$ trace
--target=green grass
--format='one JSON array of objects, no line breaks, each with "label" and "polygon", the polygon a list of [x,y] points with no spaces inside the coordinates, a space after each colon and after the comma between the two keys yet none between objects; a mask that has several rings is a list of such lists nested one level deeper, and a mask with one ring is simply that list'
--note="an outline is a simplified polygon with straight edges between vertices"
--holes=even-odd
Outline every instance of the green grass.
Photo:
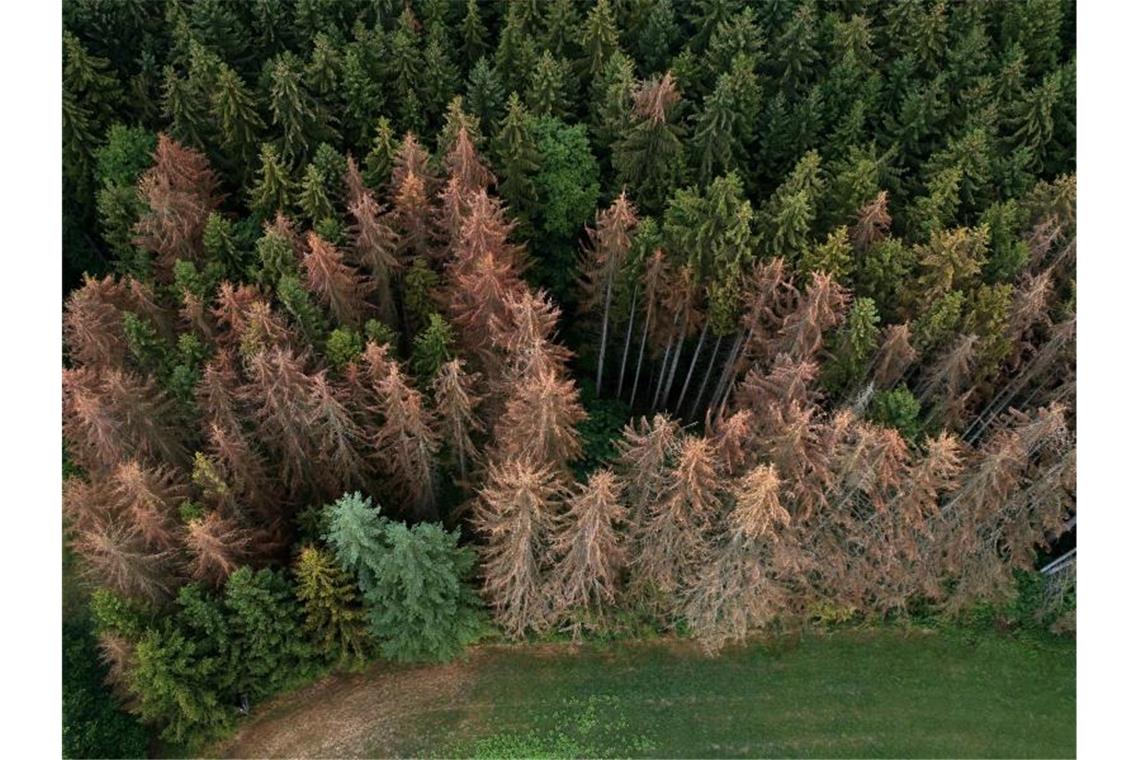
[{"label": "green grass", "polygon": [[400,754],[496,757],[648,756],[661,757],[827,756],[832,757],[1070,757],[1075,755],[1075,643],[1071,640],[1014,639],[994,634],[973,635],[879,630],[804,637],[797,645],[776,648],[754,645],[706,658],[688,644],[621,645],[568,652],[548,649],[501,649],[480,660],[477,673],[460,698],[418,716],[400,730],[396,749]]}]

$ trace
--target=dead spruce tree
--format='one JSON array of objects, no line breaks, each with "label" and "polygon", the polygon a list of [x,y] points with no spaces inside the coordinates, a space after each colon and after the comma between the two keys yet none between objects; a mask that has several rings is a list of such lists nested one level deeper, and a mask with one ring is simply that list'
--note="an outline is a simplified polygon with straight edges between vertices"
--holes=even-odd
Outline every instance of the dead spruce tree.
[{"label": "dead spruce tree", "polygon": [[583,627],[593,630],[602,627],[607,612],[615,602],[622,572],[626,561],[626,549],[621,531],[625,517],[625,507],[620,503],[621,490],[619,482],[611,471],[603,469],[593,472],[585,483],[578,484],[567,501],[566,512],[558,516],[552,531],[550,550],[555,559],[550,575],[552,614],[578,636]]},{"label": "dead spruce tree", "polygon": [[473,518],[473,524],[486,541],[479,547],[483,577],[483,592],[499,624],[511,638],[521,638],[528,629],[540,633],[549,627],[551,615],[551,604],[544,576],[549,563],[549,539],[558,505],[564,495],[564,488],[551,468],[514,460],[490,466],[486,485],[481,489]]}]

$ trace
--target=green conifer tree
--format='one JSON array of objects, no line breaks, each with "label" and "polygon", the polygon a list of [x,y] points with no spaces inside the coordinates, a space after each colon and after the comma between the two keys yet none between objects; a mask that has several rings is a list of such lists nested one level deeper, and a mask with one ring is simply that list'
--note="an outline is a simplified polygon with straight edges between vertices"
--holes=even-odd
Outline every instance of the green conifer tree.
[{"label": "green conifer tree", "polygon": [[236,686],[238,693],[256,698],[272,694],[307,672],[314,654],[301,629],[301,612],[294,599],[284,572],[265,569],[255,572],[248,567],[242,567],[230,574],[225,586],[224,605],[234,648],[234,662],[240,664]]},{"label": "green conifer tree", "polygon": [[704,101],[703,108],[696,121],[693,136],[693,143],[700,182],[706,183],[716,176],[733,171],[743,173],[753,138],[753,131],[759,117],[760,105],[760,91],[759,82],[755,74],[753,61],[743,54],[733,60],[731,69],[718,77],[715,89]]},{"label": "green conifer tree", "polygon": [[569,74],[567,65],[563,60],[555,58],[551,51],[545,50],[530,73],[528,86],[525,97],[528,109],[537,116],[554,116],[560,118],[567,116],[570,102],[567,79]]},{"label": "green conifer tree", "polygon": [[411,364],[413,370],[423,383],[428,383],[436,375],[440,367],[454,355],[454,332],[446,320],[439,313],[433,313],[428,316],[426,326],[415,336]]},{"label": "green conifer tree", "polygon": [[362,665],[369,649],[369,636],[365,614],[360,604],[355,583],[337,564],[329,552],[312,546],[304,546],[294,562],[295,592],[304,609],[304,628],[313,642],[315,649],[328,661],[339,664]]},{"label": "green conifer tree", "polygon": [[489,128],[498,123],[503,110],[505,97],[501,81],[495,69],[486,57],[480,57],[471,69],[467,80],[465,101],[473,114],[485,125]]},{"label": "green conifer tree", "polygon": [[537,192],[535,184],[539,157],[530,115],[516,93],[512,93],[507,104],[507,111],[496,139],[496,150],[501,177],[498,189],[505,202],[522,225],[533,225],[535,221]]}]

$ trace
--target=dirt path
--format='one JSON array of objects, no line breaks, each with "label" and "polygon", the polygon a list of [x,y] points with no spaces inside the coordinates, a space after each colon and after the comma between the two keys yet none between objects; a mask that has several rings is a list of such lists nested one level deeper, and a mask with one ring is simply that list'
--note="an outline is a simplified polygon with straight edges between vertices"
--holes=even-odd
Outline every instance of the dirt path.
[{"label": "dirt path", "polygon": [[475,650],[466,662],[398,668],[380,663],[360,673],[330,676],[297,691],[277,697],[258,707],[233,736],[214,748],[208,755],[229,758],[341,758],[373,756],[395,740],[401,723],[418,714],[449,703],[458,703],[462,692],[477,670],[480,653]]}]

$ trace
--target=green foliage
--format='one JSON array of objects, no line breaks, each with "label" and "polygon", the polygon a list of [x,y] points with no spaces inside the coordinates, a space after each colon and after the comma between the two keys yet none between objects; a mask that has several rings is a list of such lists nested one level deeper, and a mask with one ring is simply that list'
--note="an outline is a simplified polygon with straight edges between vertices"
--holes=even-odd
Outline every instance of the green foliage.
[{"label": "green foliage", "polygon": [[305,289],[296,275],[288,274],[280,277],[277,286],[276,294],[285,310],[292,318],[300,329],[303,335],[311,342],[316,343],[325,332],[327,327],[319,309],[313,302],[309,291]]},{"label": "green foliage", "polygon": [[276,147],[270,144],[262,144],[260,152],[260,166],[255,183],[250,192],[250,209],[262,218],[268,219],[278,212],[290,208],[293,189],[293,184],[287,164],[280,158]]},{"label": "green foliage", "polygon": [[410,528],[401,523],[385,521],[383,528],[384,551],[368,560],[375,582],[364,593],[373,633],[380,643],[380,651],[387,658],[400,661],[449,660],[460,654],[465,646],[475,640],[482,629],[482,618],[476,596],[466,582],[474,566],[475,556],[471,548],[458,546],[459,532],[448,533],[435,523],[420,523]]},{"label": "green foliage", "polygon": [[411,528],[381,517],[368,499],[358,493],[345,496],[327,508],[329,525],[326,538],[342,567],[356,574],[370,622],[372,633],[384,657],[400,661],[447,660],[456,657],[482,630],[482,619],[474,592],[465,584],[475,563],[472,549],[458,546],[459,532],[449,533],[436,524],[420,523]]},{"label": "green foliage", "polygon": [[426,325],[435,311],[436,307],[433,295],[439,283],[439,276],[424,257],[416,257],[404,275],[404,302],[405,310],[410,321],[413,326],[419,326]]},{"label": "green foliage", "polygon": [[147,754],[150,737],[147,730],[119,708],[114,697],[104,683],[107,668],[101,664],[94,635],[84,621],[68,621],[63,624],[63,684],[62,688],[63,742],[63,758],[87,758],[92,757],[115,758],[143,757]]},{"label": "green foliage", "polygon": [[424,383],[428,383],[438,373],[439,367],[454,356],[454,332],[448,322],[439,313],[431,313],[426,325],[416,336],[413,343],[411,365],[414,372]]},{"label": "green foliage", "polygon": [[374,319],[370,319],[365,323],[364,330],[364,336],[367,341],[371,341],[379,345],[390,345],[395,346],[398,341],[398,335],[391,327],[384,323]]},{"label": "green foliage", "polygon": [[360,605],[356,585],[351,576],[338,566],[329,552],[309,545],[301,550],[294,564],[295,592],[304,609],[304,629],[308,633],[317,653],[329,662],[357,666],[363,663],[369,648],[368,632],[364,612]]},{"label": "green foliage", "polygon": [[177,612],[146,631],[135,648],[135,665],[131,672],[131,691],[138,701],[137,712],[144,720],[162,726],[160,736],[165,740],[182,744],[190,744],[217,736],[232,724],[236,703],[232,688],[238,676],[234,669],[242,664],[233,658],[229,637],[229,629],[220,602],[204,593],[199,586],[185,586],[179,593]]},{"label": "green foliage", "polygon": [[663,231],[667,250],[684,257],[678,264],[685,263],[691,266],[699,282],[705,282],[714,278],[722,282],[738,276],[750,263],[754,255],[753,224],[753,208],[744,195],[741,179],[736,173],[717,178],[702,191],[693,187],[677,191],[670,199],[664,215]]},{"label": "green foliage", "polygon": [[256,699],[274,693],[309,671],[313,652],[301,631],[301,613],[291,592],[290,585],[284,572],[265,569],[255,572],[248,567],[243,567],[230,574],[225,587],[224,604],[232,642],[232,656],[235,663],[240,665],[234,682],[238,693]]},{"label": "green foliage", "polygon": [[582,441],[582,455],[573,465],[575,477],[580,480],[587,478],[590,473],[612,461],[617,452],[616,444],[621,438],[622,429],[629,420],[629,407],[620,400],[609,398],[598,398],[593,391],[592,385],[584,382],[583,404],[588,417],[576,426]]},{"label": "green foliage", "polygon": [[869,419],[897,429],[904,437],[911,441],[916,441],[921,431],[919,420],[921,405],[907,387],[901,386],[891,390],[877,392],[872,400]]},{"label": "green foliage", "polygon": [[802,276],[808,279],[813,272],[828,272],[839,282],[848,285],[853,267],[853,256],[846,226],[841,226],[830,233],[825,241],[806,252],[799,262],[799,269]]},{"label": "green foliage", "polygon": [[822,384],[833,394],[839,394],[850,385],[863,377],[869,361],[878,343],[880,318],[874,300],[867,298],[856,298],[845,322],[837,334],[832,358],[825,367],[821,377]]},{"label": "green foliage", "polygon": [[718,77],[715,89],[705,98],[702,112],[698,115],[693,136],[693,147],[697,160],[699,180],[704,183],[719,175],[732,171],[743,172],[746,168],[746,161],[760,109],[760,84],[754,70],[755,61],[742,53],[733,60],[730,69]]},{"label": "green foliage", "polygon": [[331,331],[325,343],[325,356],[331,365],[341,371],[350,363],[358,359],[364,348],[361,334],[349,328],[341,326]]},{"label": "green foliage", "polygon": [[571,126],[555,117],[534,118],[532,127],[538,154],[538,172],[534,178],[541,218],[541,229],[554,239],[565,239],[575,235],[593,215],[600,191],[597,161],[591,152],[584,125]]}]

